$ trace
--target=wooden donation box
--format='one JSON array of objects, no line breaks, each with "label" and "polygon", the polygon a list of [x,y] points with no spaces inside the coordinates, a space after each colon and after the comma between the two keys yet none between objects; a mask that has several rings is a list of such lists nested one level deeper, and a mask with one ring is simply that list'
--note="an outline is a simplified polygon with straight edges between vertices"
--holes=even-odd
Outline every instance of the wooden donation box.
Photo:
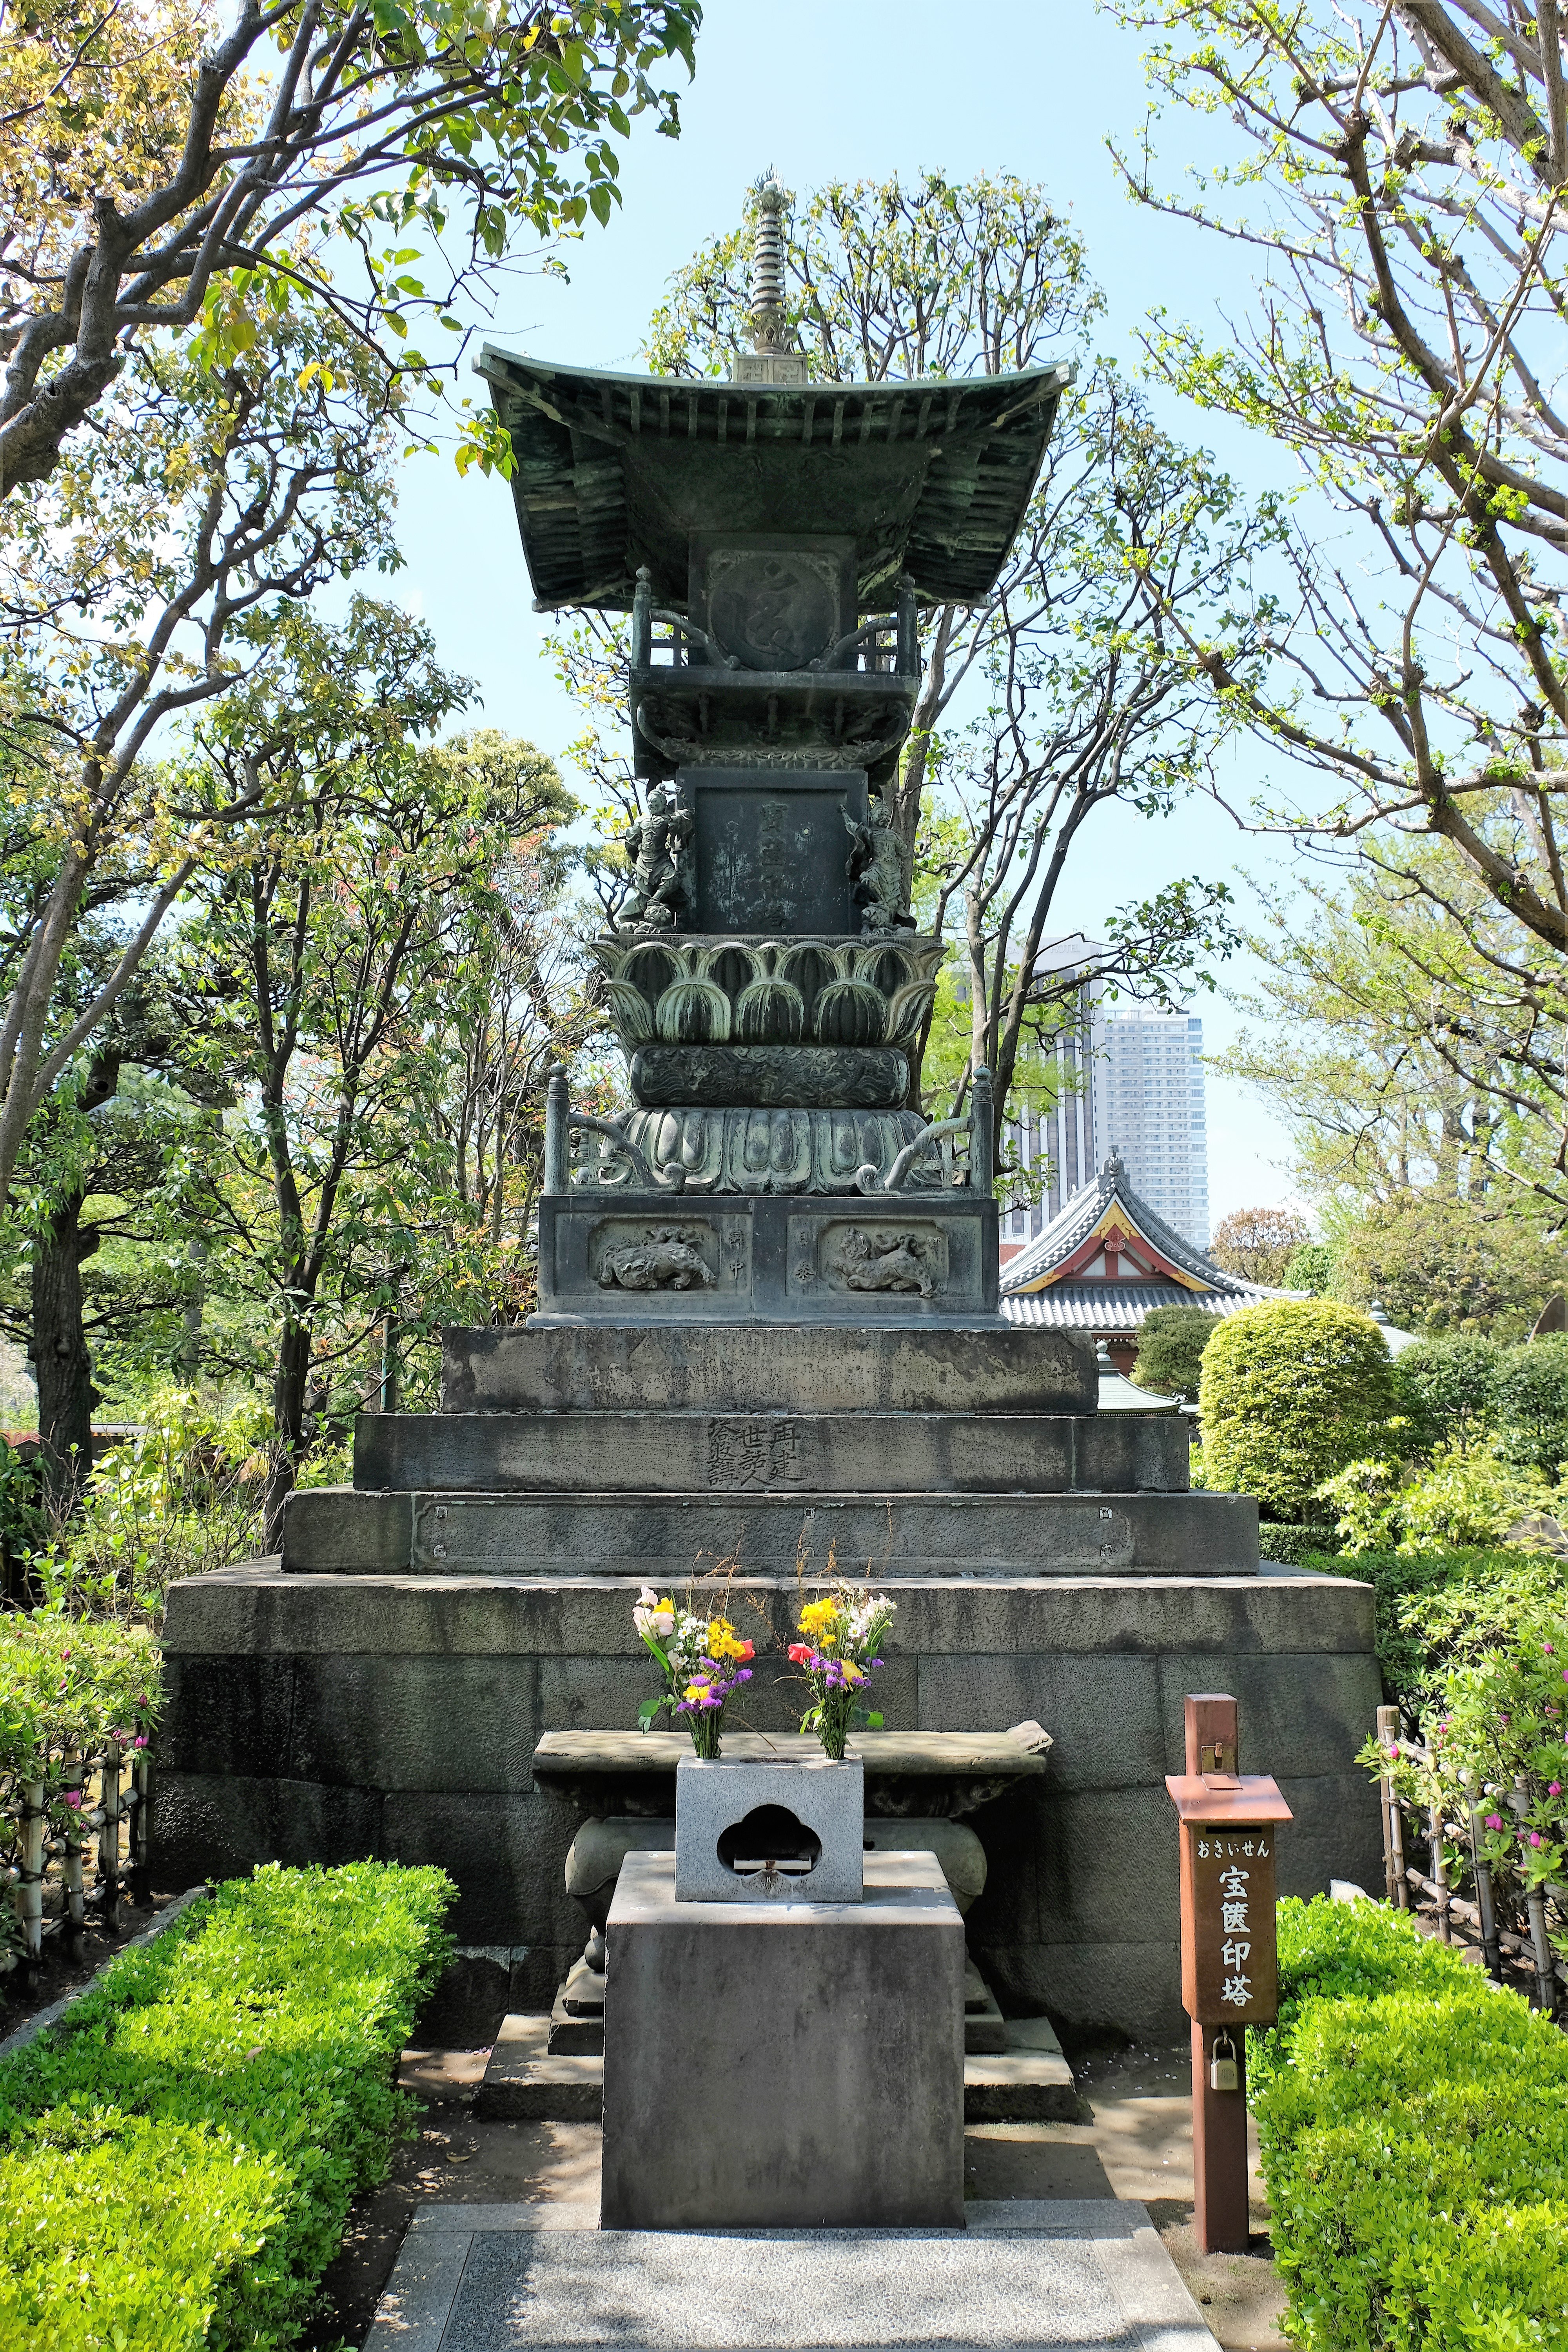
[{"label": "wooden donation box", "polygon": [[1245,2026],[1271,2024],[1277,2017],[1276,1855],[1278,1829],[1293,1816],[1271,1776],[1237,1774],[1235,1700],[1217,1695],[1186,1698],[1186,1773],[1165,1780],[1179,1822],[1183,2004],[1192,2021],[1195,2226],[1204,2251],[1246,2251],[1248,2240]]}]

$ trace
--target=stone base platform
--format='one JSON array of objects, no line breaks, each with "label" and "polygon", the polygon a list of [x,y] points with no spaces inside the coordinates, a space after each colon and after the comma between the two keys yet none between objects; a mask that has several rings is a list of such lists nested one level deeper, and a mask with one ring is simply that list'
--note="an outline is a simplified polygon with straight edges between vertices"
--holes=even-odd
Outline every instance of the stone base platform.
[{"label": "stone base platform", "polygon": [[290,1573],[574,1579],[587,1563],[602,1573],[668,1585],[734,1559],[748,1575],[791,1576],[804,1556],[806,1574],[825,1574],[834,1555],[839,1570],[875,1578],[968,1574],[988,1577],[1254,1575],[1258,1562],[1257,1505],[1250,1496],[1205,1493],[1119,1492],[962,1494],[767,1490],[765,1470],[753,1490],[732,1485],[727,1491],[513,1494],[318,1488],[294,1494],[285,1517],[282,1564]]},{"label": "stone base platform", "polygon": [[1187,1494],[1191,1446],[1184,1418],[1154,1412],[1071,1415],[857,1412],[718,1414],[661,1408],[555,1412],[362,1414],[356,1419],[353,1468],[355,1490],[558,1494],[700,1494],[716,1490],[1005,1494],[1066,1492]]},{"label": "stone base platform", "polygon": [[[510,2013],[502,2021],[475,2098],[475,2114],[496,2120],[599,2122],[602,2118],[604,2066],[603,2052],[552,2050],[552,2019],[532,2013]],[[1080,2103],[1073,2074],[1047,2018],[1005,2021],[1001,2049],[964,2054],[964,2123],[1076,2121]]]},{"label": "stone base platform", "polygon": [[[1000,1731],[1031,1717],[1054,1735],[1047,1769],[965,1816],[986,1849],[988,1877],[965,1922],[970,1950],[1005,2011],[1148,2038],[1180,2036],[1176,1830],[1163,1776],[1183,1768],[1183,1694],[1226,1689],[1239,1700],[1244,1768],[1273,1771],[1296,1815],[1280,1848],[1280,1891],[1310,1895],[1336,1876],[1373,1884],[1382,1855],[1375,1790],[1353,1762],[1381,1700],[1369,1586],[1299,1573],[984,1576],[880,1570],[886,1522],[872,1570],[899,1604],[876,1698],[892,1731]],[[629,1728],[655,1684],[631,1618],[636,1582],[611,1575],[287,1573],[255,1562],[181,1582],[170,1593],[163,1639],[168,1704],[154,1750],[153,1870],[166,1885],[243,1874],[259,1861],[333,1862],[371,1855],[443,1865],[458,1884],[452,1929],[462,1946],[505,1948],[509,2005],[547,2011],[587,1931],[584,1909],[565,1893],[563,1864],[584,1810],[534,1780],[533,1754],[545,1730]],[[789,1637],[802,1590],[789,1572],[736,1579],[728,1605],[763,1649]],[[745,1695],[747,1724],[764,1733],[794,1730],[799,1697],[784,1661],[763,1659]],[[839,1545],[839,1569],[860,1569],[868,1553]],[[589,1516],[575,1552],[593,1559]]]},{"label": "stone base platform", "polygon": [[545,2347],[613,2345],[626,2352],[853,2352],[874,2347],[931,2352],[983,2345],[999,2352],[1216,2352],[1213,2338],[1141,2203],[1105,2201],[971,2201],[963,2230],[618,2232],[584,2226],[582,2215],[543,2205],[426,2205],[416,2212],[367,2342],[366,2352],[545,2352]]},{"label": "stone base platform", "polygon": [[721,1412],[940,1412],[1083,1414],[1096,1410],[1098,1381],[1094,1348],[1080,1335],[1011,1326],[993,1317],[933,1323],[893,1316],[871,1330],[814,1323],[711,1325],[697,1329],[633,1317],[628,1300],[627,1318],[612,1327],[571,1324],[448,1328],[443,1335],[441,1410],[447,1413],[646,1411],[653,1399],[668,1410]]}]

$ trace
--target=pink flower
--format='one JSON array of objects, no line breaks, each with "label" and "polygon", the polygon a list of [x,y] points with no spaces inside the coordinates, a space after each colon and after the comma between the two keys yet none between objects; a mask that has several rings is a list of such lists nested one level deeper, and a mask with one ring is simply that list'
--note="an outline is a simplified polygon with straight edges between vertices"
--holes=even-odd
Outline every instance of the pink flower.
[{"label": "pink flower", "polygon": [[147,1739],[145,1735],[137,1734],[132,1743],[133,1747],[137,1749],[144,1748],[147,1745]]},{"label": "pink flower", "polygon": [[1395,1761],[1399,1759],[1400,1750],[1399,1746],[1395,1743],[1390,1745],[1388,1750],[1390,1759]]},{"label": "pink flower", "polygon": [[1541,1833],[1532,1830],[1530,1833],[1530,1843],[1531,1847],[1539,1849],[1542,1843]]},{"label": "pink flower", "polygon": [[1508,1714],[1504,1713],[1499,1716],[1499,1720],[1500,1724],[1505,1727],[1509,1725],[1510,1718]]},{"label": "pink flower", "polygon": [[77,1790],[66,1790],[64,1794],[64,1802],[73,1809],[79,1809],[83,1801],[81,1793]]},{"label": "pink flower", "polygon": [[1555,1799],[1562,1794],[1562,1784],[1554,1780],[1549,1784],[1548,1794]]},{"label": "pink flower", "polygon": [[1501,1816],[1496,1813],[1491,1813],[1485,1817],[1485,1825],[1488,1830],[1495,1832],[1501,1832],[1503,1825]]},{"label": "pink flower", "polygon": [[1543,1650],[1546,1654],[1554,1654],[1554,1645],[1552,1642],[1548,1641],[1543,1643]]}]

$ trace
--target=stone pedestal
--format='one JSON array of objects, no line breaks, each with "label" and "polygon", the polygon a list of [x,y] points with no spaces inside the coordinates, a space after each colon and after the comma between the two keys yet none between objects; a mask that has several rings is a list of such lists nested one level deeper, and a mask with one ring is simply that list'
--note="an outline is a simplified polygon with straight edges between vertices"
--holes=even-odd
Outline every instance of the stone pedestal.
[{"label": "stone pedestal", "polygon": [[864,1772],[859,1758],[834,1762],[820,1754],[805,1760],[680,1759],[677,1774],[676,1837],[676,1892],[680,1902],[844,1904],[862,1899]]},{"label": "stone pedestal", "polygon": [[676,1902],[673,1856],[631,1853],[624,1863],[607,1927],[602,2223],[607,2229],[963,2226],[963,1929],[934,1856],[913,1853],[866,1854],[864,1900],[846,1905],[699,1904]]}]

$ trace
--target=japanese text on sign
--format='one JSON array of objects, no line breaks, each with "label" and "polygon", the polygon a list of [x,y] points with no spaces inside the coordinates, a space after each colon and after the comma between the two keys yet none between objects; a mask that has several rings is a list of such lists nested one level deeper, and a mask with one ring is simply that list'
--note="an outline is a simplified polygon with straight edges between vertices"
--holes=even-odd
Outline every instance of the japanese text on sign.
[{"label": "japanese text on sign", "polygon": [[1191,1874],[1193,1937],[1184,1989],[1194,2014],[1210,2021],[1266,2022],[1275,2014],[1276,1981],[1274,1841],[1268,1828],[1233,1832],[1189,1827],[1186,1863]]}]

